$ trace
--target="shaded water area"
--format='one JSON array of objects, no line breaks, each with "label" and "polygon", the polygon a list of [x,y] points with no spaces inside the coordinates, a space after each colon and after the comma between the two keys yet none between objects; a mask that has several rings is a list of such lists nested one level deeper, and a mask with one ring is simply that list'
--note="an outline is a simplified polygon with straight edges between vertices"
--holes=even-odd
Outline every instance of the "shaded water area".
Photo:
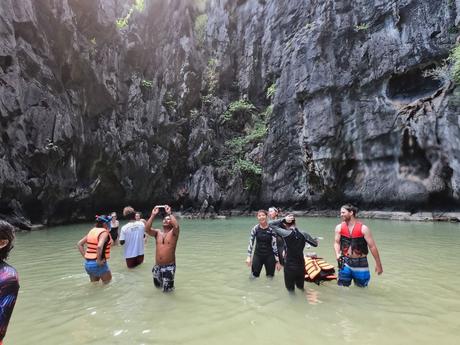
[{"label": "shaded water area", "polygon": [[[319,286],[307,283],[305,290],[289,295],[284,287],[282,271],[272,281],[263,276],[256,280],[249,280],[249,270],[245,264],[249,232],[256,218],[233,218],[225,220],[181,220],[181,231],[177,251],[176,291],[166,295],[153,287],[151,272],[154,255],[154,242],[150,237],[147,244],[145,264],[129,271],[124,264],[121,247],[114,247],[109,265],[115,278],[108,286],[90,284],[75,244],[89,230],[90,224],[58,227],[36,232],[18,234],[16,244],[9,261],[19,270],[21,289],[5,342],[13,345],[96,344],[289,344],[331,344],[346,343],[369,344],[457,344],[460,330],[460,278],[457,272],[460,243],[460,225],[444,223],[416,223],[374,220],[365,222],[372,230],[381,254],[384,272],[379,278],[373,273],[369,288],[340,288],[332,281]],[[339,219],[325,218],[298,218],[299,228],[324,238],[314,251],[331,263],[335,263],[333,249],[333,228]],[[371,270],[375,263],[370,255]]]}]

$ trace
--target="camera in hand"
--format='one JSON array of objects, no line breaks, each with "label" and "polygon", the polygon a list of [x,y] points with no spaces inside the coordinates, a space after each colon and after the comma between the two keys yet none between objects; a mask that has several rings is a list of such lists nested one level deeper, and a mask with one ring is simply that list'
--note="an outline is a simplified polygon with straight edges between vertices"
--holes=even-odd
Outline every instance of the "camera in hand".
[{"label": "camera in hand", "polygon": [[158,216],[162,217],[163,219],[166,215],[166,210],[164,205],[159,205],[158,207],[157,205],[158,211]]}]

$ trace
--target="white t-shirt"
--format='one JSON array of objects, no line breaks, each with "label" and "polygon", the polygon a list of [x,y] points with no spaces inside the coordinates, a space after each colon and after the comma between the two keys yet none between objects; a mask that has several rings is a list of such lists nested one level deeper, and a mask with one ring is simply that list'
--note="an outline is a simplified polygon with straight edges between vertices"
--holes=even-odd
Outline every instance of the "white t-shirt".
[{"label": "white t-shirt", "polygon": [[124,245],[124,258],[131,258],[139,256],[144,254],[144,223],[140,221],[136,221],[134,222],[130,222],[125,225],[121,228],[119,240],[121,241],[125,241]]}]

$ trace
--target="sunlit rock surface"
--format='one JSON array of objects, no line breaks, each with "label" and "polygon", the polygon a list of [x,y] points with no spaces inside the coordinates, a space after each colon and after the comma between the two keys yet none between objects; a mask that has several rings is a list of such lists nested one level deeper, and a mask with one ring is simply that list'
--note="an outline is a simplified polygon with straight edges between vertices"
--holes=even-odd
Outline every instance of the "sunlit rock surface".
[{"label": "sunlit rock surface", "polygon": [[[203,212],[235,208],[264,207],[274,204],[302,209],[335,207],[343,201],[357,202],[361,207],[409,210],[458,208],[460,197],[460,91],[449,81],[437,81],[424,76],[423,72],[441,64],[454,46],[457,35],[459,2],[405,1],[209,0],[146,0],[143,10],[134,8],[134,1],[98,0],[1,0],[0,23],[0,214],[25,228],[30,222],[57,223],[73,221],[130,204],[146,210],[154,203],[172,203],[176,209],[194,208]],[[274,110],[266,116],[267,135],[245,144],[241,158],[261,168],[260,172],[248,176],[229,155],[229,141],[248,134],[255,124],[254,118],[271,106]],[[232,102],[242,100],[255,106],[250,112],[239,112],[231,123],[222,118]],[[275,93],[267,97],[270,86]]]}]

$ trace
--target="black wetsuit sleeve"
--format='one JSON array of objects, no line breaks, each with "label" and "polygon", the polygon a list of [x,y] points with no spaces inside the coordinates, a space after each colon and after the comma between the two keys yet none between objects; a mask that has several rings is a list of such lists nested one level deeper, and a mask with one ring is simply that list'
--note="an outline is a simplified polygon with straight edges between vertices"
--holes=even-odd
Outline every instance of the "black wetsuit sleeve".
[{"label": "black wetsuit sleeve", "polygon": [[271,229],[277,234],[284,238],[290,235],[292,231],[293,230],[287,230],[283,228],[280,227],[283,221],[283,219],[279,220],[270,221],[269,224]]},{"label": "black wetsuit sleeve", "polygon": [[306,242],[313,246],[313,247],[317,247],[318,245],[318,241],[310,235],[309,234],[305,232],[301,232],[302,234],[305,238]]}]

